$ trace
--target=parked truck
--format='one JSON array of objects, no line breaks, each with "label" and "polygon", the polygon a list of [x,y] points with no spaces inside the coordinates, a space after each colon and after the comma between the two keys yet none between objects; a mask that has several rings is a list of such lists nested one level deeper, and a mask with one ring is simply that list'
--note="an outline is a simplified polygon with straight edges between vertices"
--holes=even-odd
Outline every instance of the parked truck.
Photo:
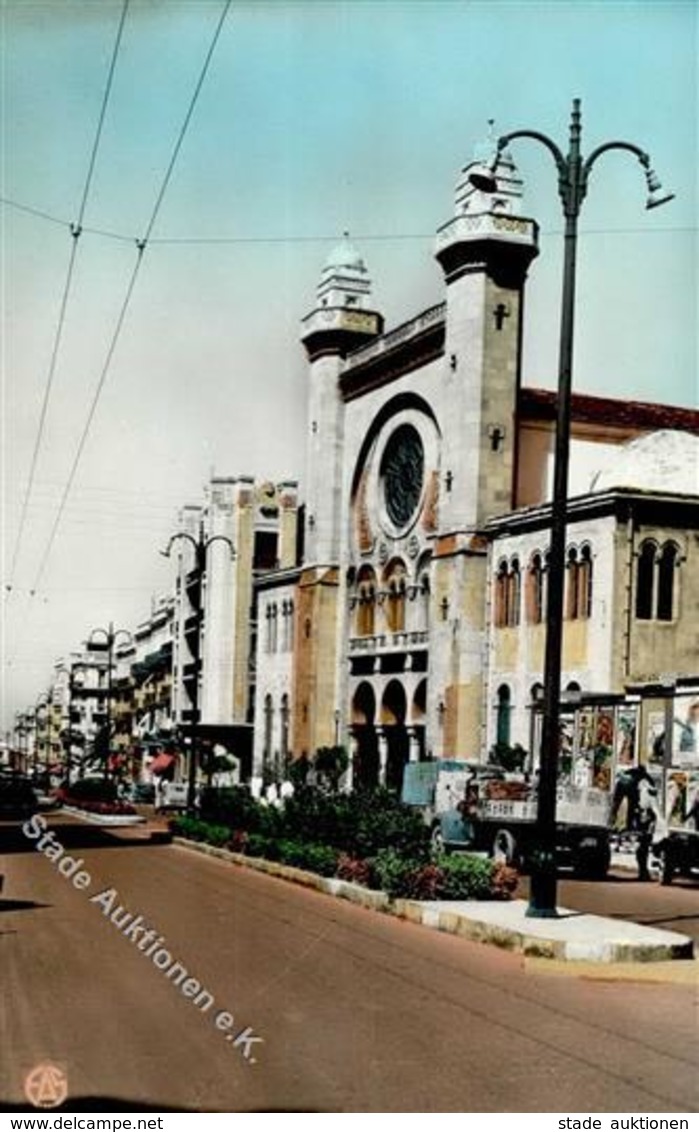
[{"label": "parked truck", "polygon": [[[526,867],[534,844],[537,801],[535,779],[523,773],[509,774],[491,765],[451,759],[407,764],[404,770],[402,799],[405,804],[419,808],[430,829],[434,846],[448,851],[459,850],[482,851],[505,863]],[[587,877],[605,877],[610,864],[609,791],[591,786],[583,787],[568,781],[560,781],[558,786],[556,847],[559,864]]]}]

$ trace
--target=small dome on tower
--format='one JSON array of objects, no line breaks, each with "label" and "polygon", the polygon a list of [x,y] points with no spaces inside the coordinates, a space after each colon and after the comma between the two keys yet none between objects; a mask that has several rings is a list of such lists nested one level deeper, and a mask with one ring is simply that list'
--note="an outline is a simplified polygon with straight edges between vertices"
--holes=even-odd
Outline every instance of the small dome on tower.
[{"label": "small dome on tower", "polygon": [[329,254],[325,262],[325,268],[343,268],[356,270],[366,272],[366,266],[360,254],[353,245],[349,238],[349,234],[345,232],[343,238],[332,250]]}]

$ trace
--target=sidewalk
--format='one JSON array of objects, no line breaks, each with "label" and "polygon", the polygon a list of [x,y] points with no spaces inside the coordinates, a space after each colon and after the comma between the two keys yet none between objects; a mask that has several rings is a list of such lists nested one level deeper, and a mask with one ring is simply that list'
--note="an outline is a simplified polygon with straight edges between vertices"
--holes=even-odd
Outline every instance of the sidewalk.
[{"label": "sidewalk", "polygon": [[673,959],[692,959],[694,942],[685,935],[638,924],[559,908],[557,918],[539,919],[526,917],[527,903],[524,899],[500,902],[467,901],[449,902],[394,901],[396,913],[413,922],[518,952],[526,956],[560,960],[610,963],[629,962],[654,962]]}]

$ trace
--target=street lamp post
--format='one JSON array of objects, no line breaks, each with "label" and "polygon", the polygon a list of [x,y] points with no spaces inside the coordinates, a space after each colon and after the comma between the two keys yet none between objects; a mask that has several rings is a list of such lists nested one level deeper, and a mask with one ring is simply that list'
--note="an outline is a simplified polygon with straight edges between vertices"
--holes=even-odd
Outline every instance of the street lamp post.
[{"label": "street lamp post", "polygon": [[612,150],[624,150],[635,156],[644,170],[648,192],[646,207],[651,209],[673,199],[674,194],[663,192],[661,184],[651,166],[648,154],[633,143],[616,140],[599,145],[585,160],[581,153],[581,125],[580,100],[574,98],[569,129],[569,147],[567,157],[548,136],[537,131],[519,129],[498,138],[495,156],[488,169],[471,173],[471,183],[478,189],[491,193],[497,186],[495,174],[501,153],[511,141],[522,138],[532,139],[545,146],[552,155],[558,172],[558,185],[565,221],[564,257],[559,348],[557,414],[551,523],[543,708],[537,814],[536,849],[533,862],[528,916],[556,917],[557,882],[555,858],[556,830],[555,826],[562,656],[563,616],[573,345],[578,217],[586,194],[590,172],[601,155]]},{"label": "street lamp post", "polygon": [[88,670],[88,666],[80,662],[71,662],[69,668],[62,664],[58,670],[68,675],[68,705],[67,709],[68,723],[65,733],[65,777],[68,784],[70,784],[70,776],[72,768],[72,750],[73,728],[74,697],[75,689],[79,686],[74,675],[80,670],[84,672]]},{"label": "street lamp post", "polygon": [[187,532],[178,532],[171,537],[165,550],[159,552],[165,557],[170,557],[172,546],[179,540],[189,541],[194,548],[196,584],[195,590],[196,600],[194,611],[196,622],[195,644],[192,653],[194,672],[191,701],[190,752],[188,771],[187,810],[190,814],[194,812],[196,788],[197,754],[199,715],[199,688],[200,640],[202,609],[202,583],[206,565],[207,550],[216,541],[225,542],[229,547],[231,561],[236,556],[232,542],[227,536],[219,535],[206,536],[201,524],[197,538]]},{"label": "street lamp post", "polygon": [[28,737],[31,729],[30,716],[26,713],[17,713],[17,722],[15,728],[18,740],[19,768],[22,773],[26,774],[28,761]]},{"label": "street lamp post", "polygon": [[34,712],[34,746],[32,759],[33,771],[33,778],[36,783],[38,775],[39,753],[39,713],[42,708],[46,710],[47,714],[47,734],[49,733],[48,712],[48,707],[50,700],[48,693],[44,692],[39,695],[36,702]]},{"label": "street lamp post", "polygon": [[112,689],[112,675],[114,646],[120,635],[132,643],[132,636],[126,629],[114,629],[114,624],[110,621],[108,628],[97,628],[92,630],[87,641],[87,649],[101,647],[94,639],[97,634],[104,636],[107,653],[107,672],[106,719],[105,723],[106,731],[106,745],[104,767],[104,778],[106,782],[109,778],[109,770],[111,739],[111,711]]}]

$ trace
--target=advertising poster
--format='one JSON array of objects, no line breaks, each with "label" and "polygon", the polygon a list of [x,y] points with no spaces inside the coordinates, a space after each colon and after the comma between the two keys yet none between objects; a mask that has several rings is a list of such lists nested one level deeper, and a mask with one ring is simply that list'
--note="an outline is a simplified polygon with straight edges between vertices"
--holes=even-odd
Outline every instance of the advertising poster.
[{"label": "advertising poster", "polygon": [[559,777],[564,778],[571,778],[573,773],[574,740],[575,734],[575,721],[574,716],[566,716],[562,715],[559,724]]},{"label": "advertising poster", "polygon": [[636,744],[638,713],[638,705],[623,705],[617,708],[616,719],[615,751],[617,768],[633,766],[637,760],[636,755]]},{"label": "advertising poster", "polygon": [[665,711],[661,708],[654,709],[647,712],[646,717],[645,744],[645,755],[646,763],[650,766],[662,767],[664,758]]},{"label": "advertising poster", "polygon": [[577,714],[577,738],[574,776],[576,785],[584,788],[591,786],[594,760],[597,718],[597,710],[593,707],[582,707]]},{"label": "advertising poster", "polygon": [[672,744],[672,766],[699,767],[699,692],[695,691],[689,694],[675,696],[673,711]]},{"label": "advertising poster", "polygon": [[610,791],[612,784],[612,776],[614,728],[614,718],[613,709],[600,709],[597,714],[596,734],[594,751],[592,784],[595,788],[606,791]]},{"label": "advertising poster", "polygon": [[667,782],[665,815],[668,828],[673,829],[681,829],[684,825],[687,806],[688,784],[688,776],[687,772],[677,770],[669,772]]}]

